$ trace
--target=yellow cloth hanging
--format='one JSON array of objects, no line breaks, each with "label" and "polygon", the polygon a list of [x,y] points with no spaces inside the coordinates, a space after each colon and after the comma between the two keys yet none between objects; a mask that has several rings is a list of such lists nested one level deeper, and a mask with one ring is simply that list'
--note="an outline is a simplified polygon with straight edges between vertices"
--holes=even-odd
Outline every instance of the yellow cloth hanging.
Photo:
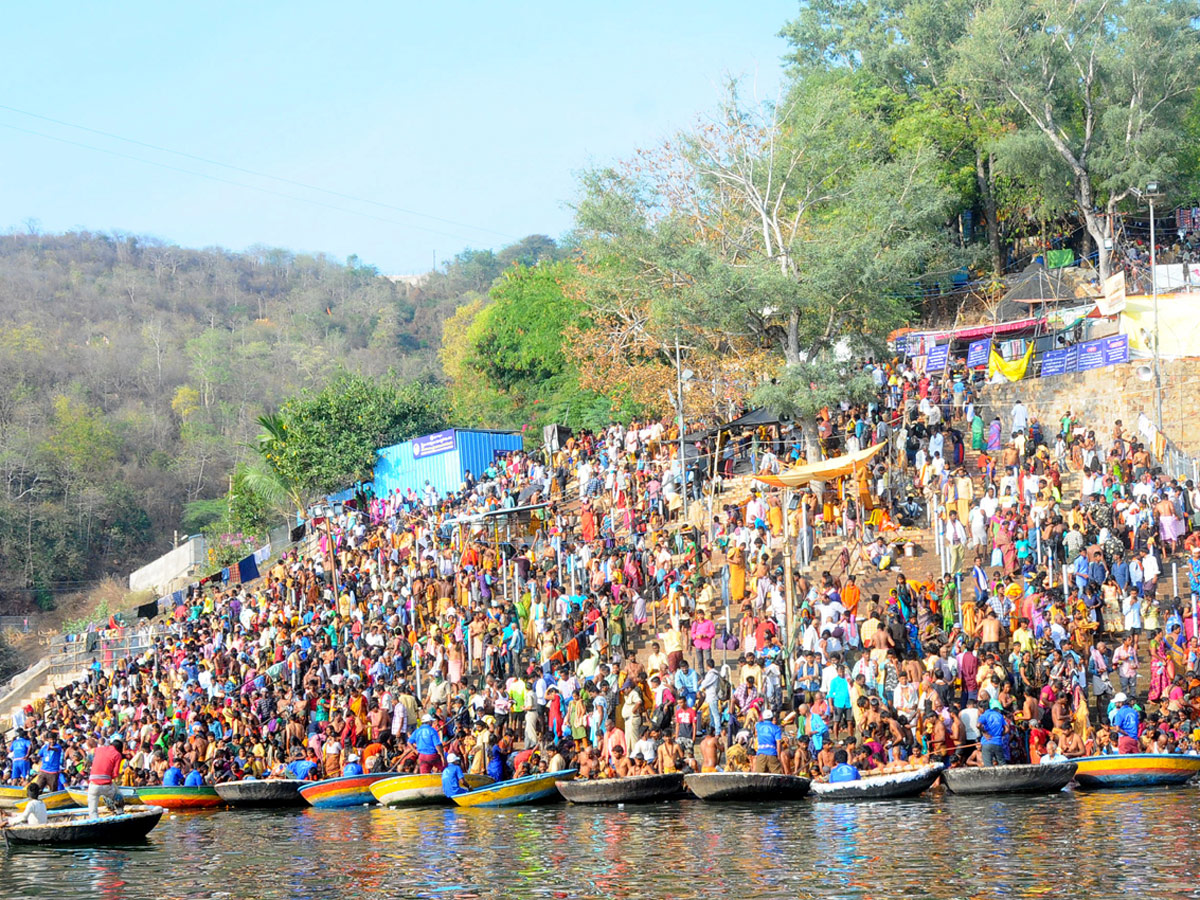
[{"label": "yellow cloth hanging", "polygon": [[1021,358],[1011,361],[1006,361],[993,347],[991,351],[988,366],[988,380],[992,379],[998,371],[1009,381],[1014,382],[1021,380],[1024,376],[1031,360],[1035,342],[1030,341],[1024,354]]}]

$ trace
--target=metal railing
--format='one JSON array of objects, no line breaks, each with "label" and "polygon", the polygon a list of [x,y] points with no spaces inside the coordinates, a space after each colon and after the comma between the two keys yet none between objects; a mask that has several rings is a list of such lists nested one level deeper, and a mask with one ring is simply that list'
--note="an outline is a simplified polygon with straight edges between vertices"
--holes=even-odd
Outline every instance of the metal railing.
[{"label": "metal railing", "polygon": [[[162,624],[148,627],[113,629],[93,633],[96,638],[65,642],[49,657],[52,676],[57,677],[84,670],[98,663],[104,669],[110,669],[118,662],[144,652],[153,646],[154,639],[172,631],[172,625]],[[80,637],[86,638],[86,633]]]}]

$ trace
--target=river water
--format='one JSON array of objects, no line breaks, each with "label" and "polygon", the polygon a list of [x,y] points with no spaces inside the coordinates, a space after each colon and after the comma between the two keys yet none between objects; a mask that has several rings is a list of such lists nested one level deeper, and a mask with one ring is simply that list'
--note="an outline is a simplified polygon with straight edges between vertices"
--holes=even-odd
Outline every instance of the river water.
[{"label": "river water", "polygon": [[1169,791],[1062,793],[1046,797],[962,797],[936,792],[919,799],[851,804],[803,801],[777,806],[712,805],[690,800],[644,807],[547,807],[501,810],[478,809],[233,811],[168,814],[143,846],[98,850],[10,849],[4,853],[0,897],[235,898],[451,897],[458,898],[734,898],[979,898],[996,896],[1050,898],[1184,897],[1200,895],[1200,847],[1196,788]]}]

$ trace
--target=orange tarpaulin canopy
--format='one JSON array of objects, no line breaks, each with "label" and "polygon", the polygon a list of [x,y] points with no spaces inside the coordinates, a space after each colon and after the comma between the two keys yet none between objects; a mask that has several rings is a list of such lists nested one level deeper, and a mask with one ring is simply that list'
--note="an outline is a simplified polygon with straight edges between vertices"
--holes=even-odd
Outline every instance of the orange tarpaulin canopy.
[{"label": "orange tarpaulin canopy", "polygon": [[827,481],[835,478],[853,474],[860,470],[882,449],[886,446],[886,442],[880,442],[872,447],[819,462],[792,468],[777,475],[756,475],[754,480],[776,487],[798,487],[813,481]]}]

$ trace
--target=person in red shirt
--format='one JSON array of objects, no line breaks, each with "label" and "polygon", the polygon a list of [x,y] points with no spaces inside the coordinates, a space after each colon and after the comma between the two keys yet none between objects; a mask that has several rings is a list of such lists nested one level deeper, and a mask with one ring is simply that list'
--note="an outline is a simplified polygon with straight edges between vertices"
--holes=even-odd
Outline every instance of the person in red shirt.
[{"label": "person in red shirt", "polygon": [[124,743],[119,739],[114,739],[109,744],[100,746],[95,750],[89,776],[88,792],[88,813],[90,818],[98,816],[99,798],[103,796],[113,800],[119,795],[116,782],[123,760]]}]

